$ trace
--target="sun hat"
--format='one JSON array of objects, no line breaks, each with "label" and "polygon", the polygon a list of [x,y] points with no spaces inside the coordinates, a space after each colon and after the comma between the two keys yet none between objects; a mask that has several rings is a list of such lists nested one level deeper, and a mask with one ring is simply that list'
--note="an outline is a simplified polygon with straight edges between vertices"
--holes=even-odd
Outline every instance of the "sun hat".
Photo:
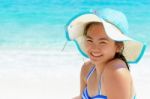
[{"label": "sun hat", "polygon": [[103,24],[104,28],[105,31],[108,37],[115,41],[123,41],[124,45],[124,49],[122,53],[125,57],[128,63],[136,63],[140,60],[144,53],[146,45],[142,43],[127,36],[124,34],[128,34],[129,32],[128,27],[128,23],[126,17],[122,12],[110,8],[106,8],[101,10],[100,9],[99,13],[92,12],[88,12],[82,13],[72,18],[66,25],[66,37],[68,41],[74,41],[80,53],[84,56],[88,58],[88,56],[85,50],[84,39],[85,38],[84,34],[84,30],[86,26],[89,22],[100,22]]}]

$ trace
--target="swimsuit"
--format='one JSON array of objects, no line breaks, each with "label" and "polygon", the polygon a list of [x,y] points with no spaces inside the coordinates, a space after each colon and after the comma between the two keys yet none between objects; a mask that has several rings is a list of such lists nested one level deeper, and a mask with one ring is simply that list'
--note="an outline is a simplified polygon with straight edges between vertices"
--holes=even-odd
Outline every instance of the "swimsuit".
[{"label": "swimsuit", "polygon": [[[101,94],[101,89],[100,91],[101,87],[101,84],[99,80],[98,92],[99,93],[95,96],[90,97],[88,93],[87,85],[83,91],[82,95],[82,99],[107,99],[107,96],[105,96]],[[95,69],[95,65],[90,71],[87,76],[86,80],[88,80],[94,71]],[[136,96],[134,96],[133,99],[136,99]],[[100,78],[101,78],[101,77],[100,76]]]}]

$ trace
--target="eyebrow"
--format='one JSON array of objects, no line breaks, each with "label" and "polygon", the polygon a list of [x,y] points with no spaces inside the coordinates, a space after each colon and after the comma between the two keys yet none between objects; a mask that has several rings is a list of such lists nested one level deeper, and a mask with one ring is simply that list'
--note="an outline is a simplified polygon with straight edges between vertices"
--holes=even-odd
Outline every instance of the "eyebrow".
[{"label": "eyebrow", "polygon": [[[109,41],[110,40],[106,37],[102,37],[102,38],[97,39],[100,40],[105,40]],[[94,39],[93,38],[87,35],[86,37],[90,39]]]}]

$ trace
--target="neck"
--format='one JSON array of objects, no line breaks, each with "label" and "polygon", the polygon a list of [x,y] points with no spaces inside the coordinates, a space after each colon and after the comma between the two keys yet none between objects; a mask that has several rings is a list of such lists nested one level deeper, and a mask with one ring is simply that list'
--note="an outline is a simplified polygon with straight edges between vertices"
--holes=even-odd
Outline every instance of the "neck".
[{"label": "neck", "polygon": [[105,67],[105,64],[101,63],[99,64],[95,64],[96,71],[97,77],[97,79],[99,79]]}]

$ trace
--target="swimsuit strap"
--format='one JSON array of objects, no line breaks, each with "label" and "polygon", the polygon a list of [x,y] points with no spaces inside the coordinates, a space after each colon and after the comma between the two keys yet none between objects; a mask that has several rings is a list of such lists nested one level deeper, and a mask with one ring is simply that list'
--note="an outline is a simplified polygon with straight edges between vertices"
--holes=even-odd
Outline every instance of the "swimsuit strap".
[{"label": "swimsuit strap", "polygon": [[[95,67],[94,65],[89,72],[86,79],[88,80],[96,68]],[[101,77],[100,75],[100,80],[98,82],[98,95],[102,94],[101,93]]]},{"label": "swimsuit strap", "polygon": [[89,72],[86,78],[86,80],[88,80],[94,71],[95,70],[95,66],[93,66]]},{"label": "swimsuit strap", "polygon": [[101,95],[101,78],[98,82],[98,94]]}]

